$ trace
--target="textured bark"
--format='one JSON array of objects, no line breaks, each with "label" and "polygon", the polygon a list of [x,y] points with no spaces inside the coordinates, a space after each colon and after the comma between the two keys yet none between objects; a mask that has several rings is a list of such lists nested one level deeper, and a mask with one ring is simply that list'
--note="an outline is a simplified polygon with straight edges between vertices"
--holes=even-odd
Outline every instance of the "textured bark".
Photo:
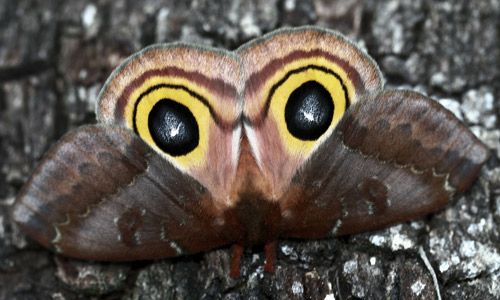
[{"label": "textured bark", "polygon": [[[432,0],[337,0],[180,1],[173,0],[119,1],[0,0],[0,299],[117,299],[263,299],[353,299],[433,299],[439,295],[445,299],[500,299],[500,165],[500,1]],[[379,63],[390,87],[405,86],[431,95],[456,114],[491,148],[492,156],[472,189],[457,199],[445,210],[418,221],[401,224],[380,231],[321,241],[280,241],[275,275],[263,274],[263,249],[246,252],[242,262],[242,277],[237,280],[229,279],[230,249],[221,249],[200,255],[159,261],[127,264],[94,263],[61,258],[25,238],[11,220],[8,212],[19,189],[43,153],[66,131],[82,124],[95,122],[94,105],[101,86],[114,67],[130,54],[151,43],[182,40],[232,49],[256,36],[282,26],[316,24],[335,29],[364,44],[369,52]]]}]

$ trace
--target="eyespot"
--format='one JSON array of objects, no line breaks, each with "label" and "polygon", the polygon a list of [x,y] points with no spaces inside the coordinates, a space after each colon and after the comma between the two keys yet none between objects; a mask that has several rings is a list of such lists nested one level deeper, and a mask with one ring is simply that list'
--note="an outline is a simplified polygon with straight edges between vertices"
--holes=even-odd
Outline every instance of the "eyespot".
[{"label": "eyespot", "polygon": [[149,113],[148,122],[149,130],[153,139],[160,149],[173,156],[185,155],[195,149],[199,142],[199,129],[195,118],[189,109],[183,105],[170,99],[162,99],[155,104]]},{"label": "eyespot", "polygon": [[209,129],[213,121],[208,104],[204,98],[192,90],[182,85],[159,84],[151,87],[140,95],[135,103],[131,121],[135,131],[143,140],[166,158],[184,168],[188,168],[201,164],[207,152],[209,135]]},{"label": "eyespot", "polygon": [[330,134],[342,117],[349,104],[349,97],[348,88],[340,76],[334,70],[318,65],[307,65],[289,71],[271,87],[268,98],[269,110],[276,122],[278,130],[284,144],[289,152],[296,154],[300,153],[304,154],[310,152]]},{"label": "eyespot", "polygon": [[317,140],[321,135],[327,131],[333,118],[334,107],[334,103],[330,94],[321,84],[315,81],[308,81],[296,89],[292,92],[285,107],[285,119],[288,130],[292,135],[301,140]]}]

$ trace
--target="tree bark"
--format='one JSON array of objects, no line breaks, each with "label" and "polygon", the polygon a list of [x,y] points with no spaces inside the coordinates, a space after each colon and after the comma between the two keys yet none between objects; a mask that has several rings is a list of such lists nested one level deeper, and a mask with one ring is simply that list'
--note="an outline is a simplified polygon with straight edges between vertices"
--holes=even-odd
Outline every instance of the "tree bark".
[{"label": "tree bark", "polygon": [[[181,1],[169,0],[124,1],[0,0],[0,299],[211,299],[433,299],[500,299],[500,165],[500,1],[432,0],[336,0]],[[230,248],[225,248],[198,255],[160,261],[118,264],[85,262],[59,257],[25,238],[10,218],[9,210],[17,193],[43,154],[62,134],[79,125],[95,122],[94,108],[98,92],[109,74],[123,59],[147,45],[160,42],[186,41],[233,49],[247,40],[279,27],[315,24],[340,31],[362,44],[380,65],[389,87],[405,87],[429,94],[459,116],[491,149],[492,155],[473,188],[442,211],[421,220],[399,224],[383,230],[340,238],[315,241],[279,241],[275,273],[271,275],[263,273],[264,257],[263,248],[245,252],[241,262],[242,277],[236,280],[229,278]]]}]

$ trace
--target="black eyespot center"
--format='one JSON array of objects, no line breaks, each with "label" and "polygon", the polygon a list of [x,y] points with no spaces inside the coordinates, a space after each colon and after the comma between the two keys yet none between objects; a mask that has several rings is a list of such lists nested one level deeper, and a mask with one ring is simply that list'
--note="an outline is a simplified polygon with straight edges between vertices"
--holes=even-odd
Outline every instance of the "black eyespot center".
[{"label": "black eyespot center", "polygon": [[166,153],[173,156],[179,156],[187,154],[194,150],[199,145],[199,128],[196,119],[189,108],[180,103],[170,99],[161,99],[154,105],[149,113],[148,120],[148,127],[154,141],[159,148]]},{"label": "black eyespot center", "polygon": [[289,132],[298,139],[309,141],[317,140],[320,136],[328,130],[333,119],[334,108],[334,103],[332,97],[326,88],[316,81],[307,81],[300,86],[291,93],[285,107],[285,120]]}]

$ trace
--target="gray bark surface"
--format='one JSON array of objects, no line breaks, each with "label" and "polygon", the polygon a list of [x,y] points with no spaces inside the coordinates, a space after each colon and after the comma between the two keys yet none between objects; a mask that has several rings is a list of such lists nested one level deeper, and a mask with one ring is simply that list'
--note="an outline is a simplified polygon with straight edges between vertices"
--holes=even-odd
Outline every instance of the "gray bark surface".
[{"label": "gray bark surface", "polygon": [[[217,1],[200,0],[184,1],[167,0],[125,1],[0,0],[0,299],[347,299],[500,299],[500,0],[399,0],[347,0],[329,1],[325,0]],[[492,155],[472,189],[459,197],[444,210],[421,220],[399,224],[383,230],[340,238],[316,241],[279,241],[277,271],[272,275],[263,273],[264,256],[261,248],[246,252],[242,262],[242,278],[235,280],[229,278],[230,249],[225,248],[198,255],[160,261],[116,264],[78,261],[57,256],[25,238],[10,218],[9,211],[17,193],[42,155],[62,134],[79,125],[95,122],[94,108],[97,95],[107,76],[123,59],[147,45],[159,42],[186,41],[233,49],[245,41],[279,27],[315,24],[338,30],[362,44],[380,65],[390,87],[405,87],[426,93],[439,101],[458,116],[490,147]]]}]

